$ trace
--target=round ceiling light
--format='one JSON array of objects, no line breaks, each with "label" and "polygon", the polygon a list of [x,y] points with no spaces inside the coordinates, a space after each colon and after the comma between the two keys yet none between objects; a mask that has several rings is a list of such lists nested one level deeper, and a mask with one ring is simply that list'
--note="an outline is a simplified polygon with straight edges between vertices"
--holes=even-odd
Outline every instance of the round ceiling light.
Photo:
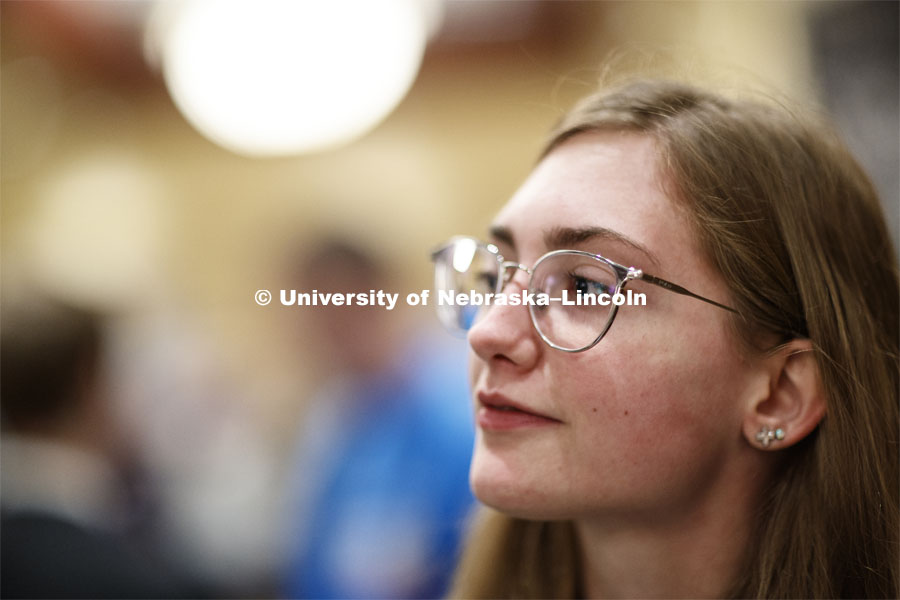
[{"label": "round ceiling light", "polygon": [[166,84],[177,107],[195,128],[214,142],[237,153],[252,156],[278,156],[318,150],[348,142],[376,126],[397,106],[413,83],[423,56],[428,30],[425,4],[412,0],[320,0],[298,1],[272,0],[188,0],[180,3],[162,2],[150,28]]}]

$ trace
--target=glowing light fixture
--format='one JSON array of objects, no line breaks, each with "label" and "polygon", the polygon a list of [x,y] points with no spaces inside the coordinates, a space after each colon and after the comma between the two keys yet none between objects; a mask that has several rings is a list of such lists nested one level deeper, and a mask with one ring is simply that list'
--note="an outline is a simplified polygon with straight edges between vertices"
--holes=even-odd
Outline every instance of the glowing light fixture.
[{"label": "glowing light fixture", "polygon": [[180,2],[159,2],[148,35],[172,98],[187,120],[207,138],[237,153],[254,156],[273,156],[311,151],[350,141],[374,127],[396,107],[413,83],[423,56],[428,30],[428,3],[412,0],[184,0]]}]

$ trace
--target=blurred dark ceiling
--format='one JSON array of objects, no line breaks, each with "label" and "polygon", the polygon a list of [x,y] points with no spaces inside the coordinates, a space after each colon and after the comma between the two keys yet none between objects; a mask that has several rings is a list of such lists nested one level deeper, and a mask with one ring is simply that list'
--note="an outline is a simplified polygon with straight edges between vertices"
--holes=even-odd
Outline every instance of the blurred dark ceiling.
[{"label": "blurred dark ceiling", "polygon": [[[109,87],[141,88],[162,86],[162,79],[145,60],[143,27],[153,3],[147,0],[122,1],[118,0],[3,0],[0,4],[0,40],[4,62],[23,56],[36,55],[48,59],[70,77],[90,79]],[[548,57],[570,51],[583,37],[572,32],[585,31],[597,22],[585,19],[585,11],[600,13],[604,4],[567,1],[497,1],[444,2],[442,24],[428,45],[422,70],[444,66],[452,68],[460,63],[500,61],[526,52]]]}]

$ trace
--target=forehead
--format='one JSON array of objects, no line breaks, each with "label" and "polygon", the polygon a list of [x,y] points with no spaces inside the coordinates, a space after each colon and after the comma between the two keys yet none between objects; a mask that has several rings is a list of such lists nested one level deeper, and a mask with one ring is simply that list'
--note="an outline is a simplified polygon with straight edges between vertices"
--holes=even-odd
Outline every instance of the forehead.
[{"label": "forehead", "polygon": [[[578,135],[555,148],[537,167],[493,222],[511,233],[519,260],[533,260],[548,250],[544,241],[550,231],[562,229],[604,228],[630,239],[646,248],[664,263],[697,252],[684,211],[669,198],[664,188],[664,175],[658,167],[658,154],[653,138],[629,132],[592,132]],[[606,247],[620,252],[633,262],[648,260],[641,253],[607,240]],[[601,253],[610,252],[602,247],[595,250]]]}]

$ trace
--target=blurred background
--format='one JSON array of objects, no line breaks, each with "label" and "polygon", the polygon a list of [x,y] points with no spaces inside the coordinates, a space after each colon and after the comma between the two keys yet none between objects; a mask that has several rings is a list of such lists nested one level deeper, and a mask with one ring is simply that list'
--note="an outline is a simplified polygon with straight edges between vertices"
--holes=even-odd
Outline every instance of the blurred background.
[{"label": "blurred background", "polygon": [[[386,587],[369,571],[355,572],[360,589],[317,588],[297,574],[312,570],[297,537],[319,540],[302,523],[326,518],[312,506],[347,482],[343,467],[372,449],[343,447],[358,430],[320,427],[322,403],[352,406],[366,396],[423,397],[423,376],[447,381],[445,399],[466,409],[464,343],[442,337],[428,309],[405,307],[404,295],[430,287],[429,250],[454,233],[480,234],[533,165],[546,133],[573,101],[591,90],[601,77],[644,71],[788,98],[830,114],[880,189],[896,241],[898,230],[898,94],[898,4],[894,2],[627,2],[383,0],[308,1],[3,1],[0,5],[2,276],[4,327],[13,332],[40,296],[99,316],[102,393],[75,382],[80,395],[103,396],[112,416],[103,421],[122,441],[101,451],[120,473],[127,515],[123,536],[159,553],[188,585],[170,594],[274,596],[421,596],[440,593],[439,574],[424,587]],[[383,287],[402,295],[397,310],[356,316],[361,328],[349,333],[322,311],[279,305],[277,290],[326,288],[310,260],[378,271],[360,290]],[[358,564],[396,534],[373,529],[356,511],[334,555]],[[70,443],[65,427],[15,423],[4,398],[4,440],[32,436]],[[448,421],[465,463],[470,431],[451,411],[421,418]],[[470,501],[462,492],[455,506],[437,509],[445,518],[459,521]],[[39,320],[48,331],[45,349],[59,342],[66,327]],[[422,466],[420,480],[433,487],[444,462]],[[259,288],[276,292],[268,307],[253,302]],[[460,452],[450,443],[434,460],[454,462]],[[408,555],[427,555],[422,540],[409,539]],[[25,483],[3,484],[4,503],[13,504],[9,491]],[[393,421],[370,440],[376,441],[401,425]],[[453,540],[433,550],[452,557]],[[407,469],[398,453],[384,463]],[[375,506],[373,493],[354,505]],[[329,290],[354,290],[339,280]],[[32,362],[39,374],[55,367]]]}]

